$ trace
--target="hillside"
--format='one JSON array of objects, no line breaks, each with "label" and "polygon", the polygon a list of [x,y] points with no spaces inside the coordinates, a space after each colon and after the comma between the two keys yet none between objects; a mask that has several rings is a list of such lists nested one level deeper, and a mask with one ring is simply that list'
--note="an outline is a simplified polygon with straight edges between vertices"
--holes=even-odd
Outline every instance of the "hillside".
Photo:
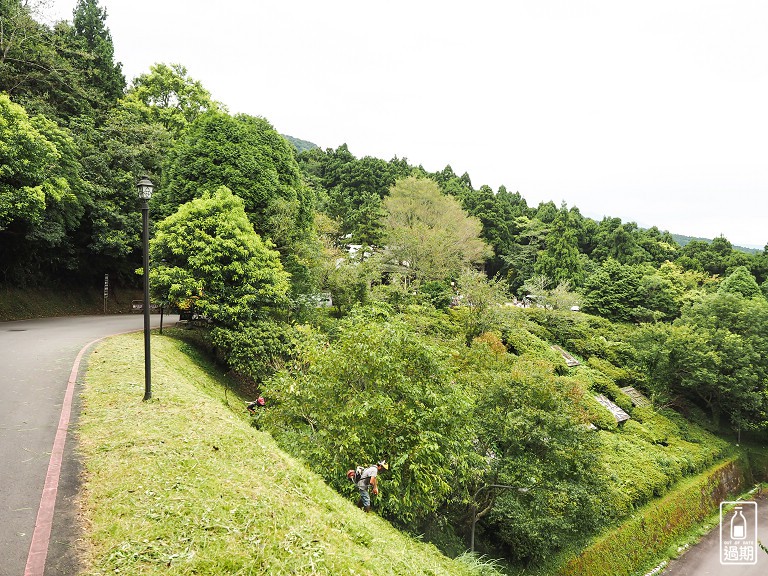
[{"label": "hillside", "polygon": [[[694,240],[711,243],[712,239],[690,236],[679,234],[670,234],[680,247],[684,247]],[[734,244],[733,249],[744,253],[753,255],[758,254],[762,251],[760,248],[747,247],[735,245]]]},{"label": "hillside", "polygon": [[[170,337],[153,335],[154,401],[143,403],[142,341],[139,334],[119,336],[101,344],[90,357],[79,436],[87,473],[83,500],[89,573],[149,573],[494,574],[495,569],[466,554],[452,561],[435,548],[404,535],[381,518],[419,505],[413,483],[406,479],[402,453],[420,439],[460,434],[455,447],[465,446],[468,430],[443,428],[432,420],[446,400],[462,421],[486,422],[500,434],[494,414],[500,409],[508,425],[517,421],[528,429],[509,473],[539,476],[530,492],[499,494],[499,506],[524,505],[513,515],[477,523],[477,547],[495,556],[520,557],[534,550],[562,551],[554,558],[539,554],[539,574],[551,574],[604,530],[621,525],[645,503],[655,509],[658,496],[671,497],[682,485],[733,454],[727,444],[671,412],[633,406],[608,375],[624,380],[616,366],[584,357],[579,333],[588,329],[600,340],[599,325],[582,314],[559,316],[559,326],[551,325],[549,314],[510,310],[519,322],[505,334],[517,352],[503,354],[491,336],[476,341],[462,367],[458,390],[474,397],[470,382],[478,381],[478,412],[471,417],[456,403],[461,397],[426,390],[413,381],[396,391],[384,377],[384,397],[369,387],[367,407],[399,395],[398,421],[418,417],[422,432],[390,441],[389,434],[406,434],[383,422],[368,427],[390,448],[385,452],[395,465],[382,480],[383,492],[374,502],[375,514],[365,515],[354,506],[354,492],[332,462],[354,464],[349,458],[339,458],[337,439],[356,404],[334,388],[330,372],[317,380],[330,396],[324,398],[311,380],[296,380],[297,409],[303,404],[318,434],[301,442],[302,428],[291,415],[294,405],[286,395],[267,389],[268,411],[257,418],[261,426],[277,432],[277,440],[252,423],[241,399],[228,389],[228,380],[190,345]],[[402,361],[389,347],[387,333],[402,343],[404,334],[383,328],[380,320],[350,326],[355,343],[375,339],[379,354],[359,357],[357,369],[369,372],[378,355],[391,377],[406,373],[416,353],[420,371],[429,368],[415,341],[405,346]],[[428,537],[458,553],[465,549],[466,502],[455,502],[423,525]],[[583,364],[568,370],[563,363],[555,379],[551,368],[564,360],[548,346],[564,329],[575,338],[569,347]],[[589,398],[599,390],[631,412],[633,418],[619,427],[607,410]],[[349,352],[343,336],[329,347],[323,344],[323,362],[334,365]],[[492,366],[518,380],[512,388],[487,387]],[[580,421],[595,422],[601,430],[590,432],[562,420],[575,400]],[[410,410],[407,389],[418,398],[432,397],[436,407]],[[518,543],[507,549],[494,536],[502,531],[514,535]],[[567,472],[562,483],[556,479],[572,466],[583,467],[592,479]],[[556,434],[545,441],[555,452],[541,452],[536,439]],[[559,532],[530,530],[535,520]],[[445,476],[453,486],[462,480],[458,470]],[[516,442],[523,429],[509,428],[510,442]],[[496,444],[510,459],[517,448]],[[540,463],[529,460],[531,450],[539,450]],[[308,466],[283,451],[282,446],[299,456]],[[582,493],[591,493],[592,504],[582,501]],[[335,447],[335,458],[321,451]]]},{"label": "hillside", "polygon": [[141,335],[118,336],[100,344],[90,357],[79,434],[87,471],[82,504],[87,532],[87,574],[235,574],[472,575],[469,566],[441,555],[435,548],[402,535],[376,514],[363,514],[352,503],[326,486],[321,479],[278,448],[270,436],[253,428],[240,400],[220,386],[221,377],[183,342],[156,335],[152,338],[154,401],[141,403],[143,384]]},{"label": "hillside", "polygon": [[283,134],[282,136],[295,148],[298,153],[314,149],[319,148],[317,145],[312,142],[304,140],[288,135]]}]

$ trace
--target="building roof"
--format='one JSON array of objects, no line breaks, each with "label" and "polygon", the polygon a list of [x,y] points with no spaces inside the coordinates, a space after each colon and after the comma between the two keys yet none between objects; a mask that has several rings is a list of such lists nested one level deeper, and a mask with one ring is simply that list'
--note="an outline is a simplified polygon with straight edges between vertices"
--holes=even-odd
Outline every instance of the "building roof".
[{"label": "building roof", "polygon": [[645,396],[640,392],[631,386],[627,386],[622,388],[620,390],[629,396],[634,406],[643,407],[652,405],[651,401]]},{"label": "building roof", "polygon": [[581,363],[559,346],[553,345],[551,349],[559,353],[564,359],[568,367],[573,367],[577,366]]},{"label": "building roof", "polygon": [[619,424],[625,421],[630,419],[630,416],[622,409],[610,400],[605,396],[601,394],[595,396],[597,401],[609,410]]}]

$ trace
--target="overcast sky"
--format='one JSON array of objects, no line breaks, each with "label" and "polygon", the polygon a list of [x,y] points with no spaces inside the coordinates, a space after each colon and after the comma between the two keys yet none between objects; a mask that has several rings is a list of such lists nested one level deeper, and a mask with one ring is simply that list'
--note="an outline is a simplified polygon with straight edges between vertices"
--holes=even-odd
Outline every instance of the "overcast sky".
[{"label": "overcast sky", "polygon": [[[354,155],[390,159],[396,156],[435,172],[449,164],[457,174],[468,173],[475,188],[485,184],[520,192],[531,206],[548,200],[578,207],[584,215],[598,219],[611,216],[681,234],[711,238],[723,235],[736,245],[762,247],[768,243],[768,3],[763,0],[498,0],[281,1],[243,0],[99,0],[106,9],[117,57],[129,82],[156,62],[180,63],[231,111],[266,117],[278,131],[332,149],[346,142]],[[70,21],[75,0],[53,0],[53,15]]]}]

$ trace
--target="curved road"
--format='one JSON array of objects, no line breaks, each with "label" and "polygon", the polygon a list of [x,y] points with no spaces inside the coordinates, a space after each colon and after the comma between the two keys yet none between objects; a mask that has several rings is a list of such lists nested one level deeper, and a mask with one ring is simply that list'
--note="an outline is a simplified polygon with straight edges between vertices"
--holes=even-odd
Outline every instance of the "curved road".
[{"label": "curved road", "polygon": [[[86,345],[105,336],[143,329],[143,315],[73,317],[6,322],[0,322],[0,576],[20,576],[24,574],[39,508],[72,368],[79,351]],[[53,533],[48,551],[45,574],[77,574],[75,548],[77,535],[74,530],[76,515],[74,504],[79,468],[72,449],[74,444],[70,427],[67,437],[53,523]],[[77,413],[78,395],[75,389],[73,414]],[[152,315],[152,326],[159,325],[160,315]],[[177,318],[173,317],[164,319],[167,326]]]}]

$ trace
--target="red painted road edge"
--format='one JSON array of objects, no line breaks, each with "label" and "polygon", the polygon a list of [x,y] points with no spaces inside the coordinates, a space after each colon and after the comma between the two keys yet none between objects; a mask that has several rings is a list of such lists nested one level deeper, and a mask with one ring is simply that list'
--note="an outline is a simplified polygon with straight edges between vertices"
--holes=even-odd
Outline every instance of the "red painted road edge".
[{"label": "red painted road edge", "polygon": [[73,396],[81,361],[87,349],[103,338],[99,338],[85,345],[80,351],[75,360],[68,382],[57,432],[55,438],[35,526],[31,542],[24,576],[43,576],[45,567],[50,540],[55,506],[66,438],[70,421]]}]

